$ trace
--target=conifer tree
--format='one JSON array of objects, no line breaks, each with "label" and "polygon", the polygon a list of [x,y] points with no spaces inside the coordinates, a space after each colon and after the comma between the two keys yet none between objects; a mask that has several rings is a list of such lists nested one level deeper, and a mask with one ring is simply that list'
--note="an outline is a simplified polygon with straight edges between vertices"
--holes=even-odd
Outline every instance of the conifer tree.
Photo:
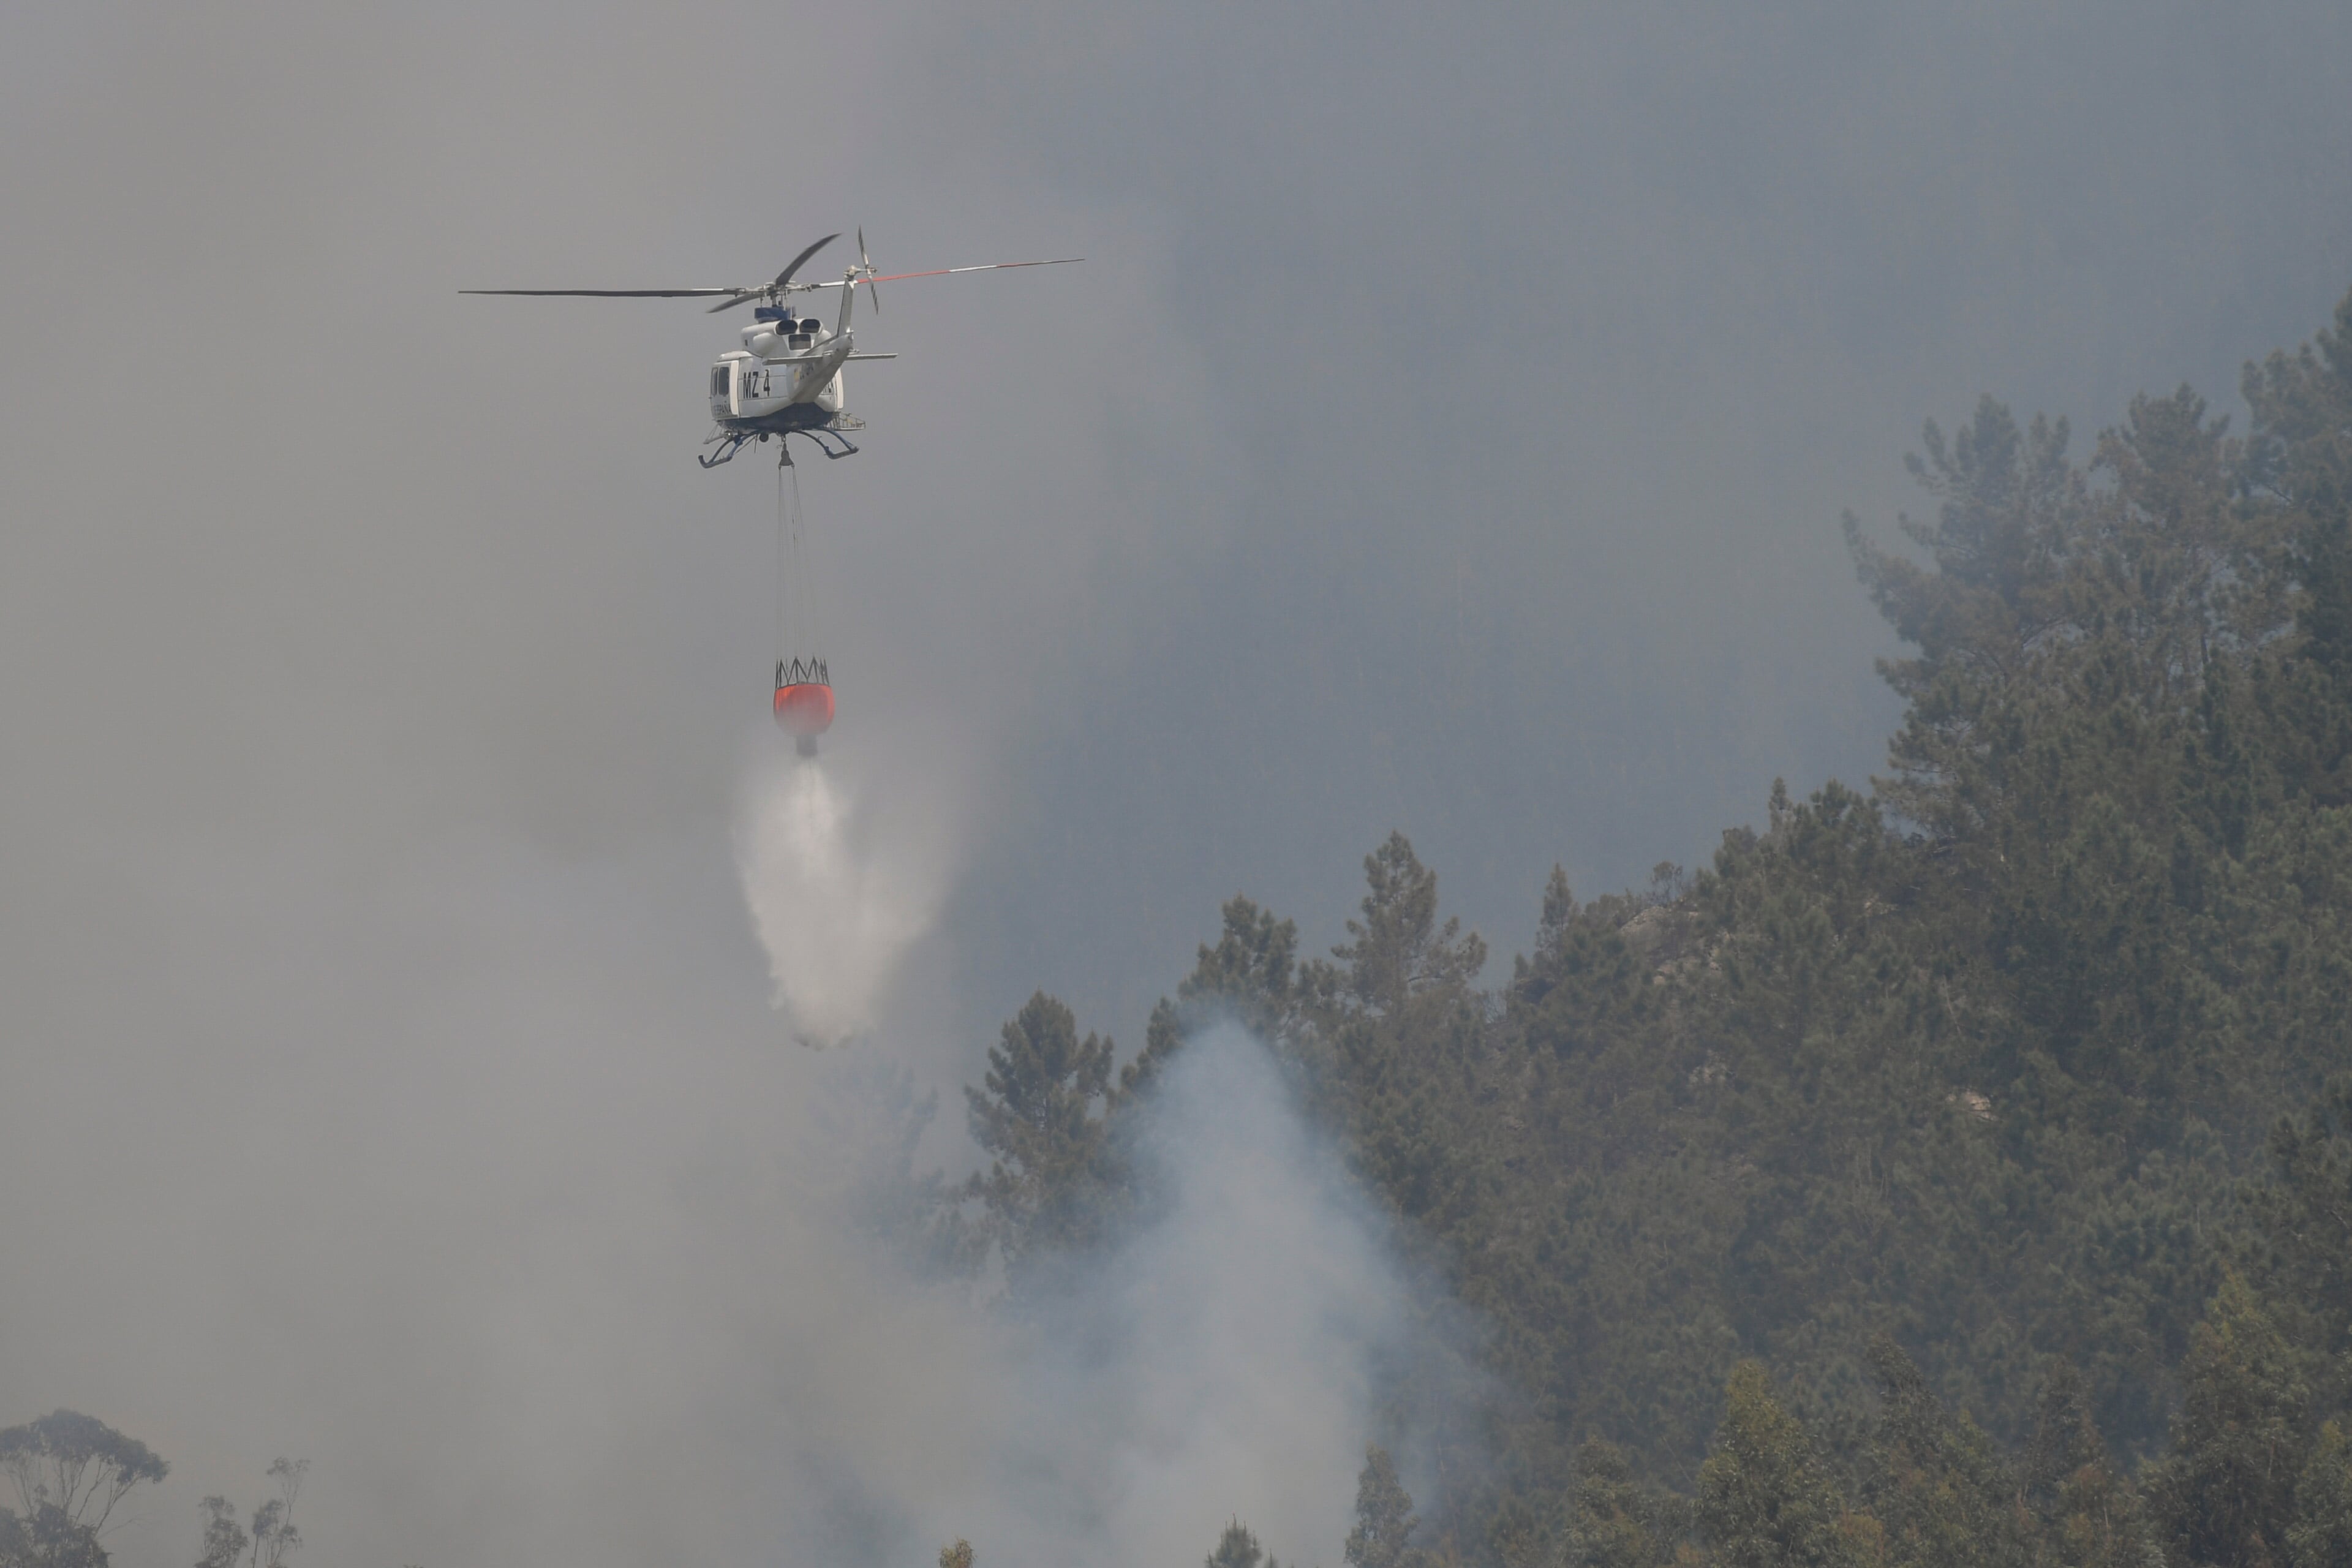
[{"label": "conifer tree", "polygon": [[1775,1399],[1762,1364],[1750,1359],[1735,1367],[1727,1386],[1725,1414],[1715,1448],[1700,1469],[1696,1516],[1704,1537],[1721,1568],[1863,1568],[1872,1558],[1877,1521],[1851,1514],[1802,1427]]},{"label": "conifer tree", "polygon": [[1955,1418],[1934,1395],[1918,1369],[1890,1337],[1881,1334],[1869,1344],[1864,1357],[1883,1404],[1870,1451],[1872,1511],[1885,1528],[1889,1561],[1900,1568],[2021,1568],[2032,1560],[2032,1544],[2012,1503],[2019,1487],[1997,1448],[1965,1415]]},{"label": "conifer tree", "polygon": [[1672,1560],[1675,1538],[1679,1532],[1675,1501],[1645,1489],[1635,1481],[1628,1455],[1617,1446],[1592,1438],[1576,1451],[1564,1563],[1567,1568],[1654,1568]]},{"label": "conifer tree", "polygon": [[2296,1487],[2294,1520],[2286,1531],[2289,1561],[2293,1568],[2352,1568],[2352,1440],[2338,1423],[2330,1422],[2322,1426]]},{"label": "conifer tree", "polygon": [[2271,694],[2272,718],[2280,721],[2272,742],[2292,791],[2333,806],[2352,800],[2352,292],[2336,310],[2334,326],[2293,353],[2275,352],[2246,368],[2241,388],[2252,412],[2243,486],[2250,494],[2272,498],[2292,521],[2281,577],[2295,590],[2296,652]]},{"label": "conifer tree", "polygon": [[1417,1526],[1411,1497],[1400,1482],[1392,1460],[1384,1448],[1375,1446],[1368,1447],[1366,1462],[1360,1475],[1354,1525],[1345,1543],[1344,1559],[1350,1568],[1425,1568],[1426,1554],[1412,1545],[1412,1539]]},{"label": "conifer tree", "polygon": [[2094,1422],[2084,1381],[2073,1364],[2060,1361],[2045,1373],[2036,1426],[2021,1464],[2023,1496],[2044,1531],[2048,1555],[2057,1568],[2155,1568],[2162,1560],[2150,1537],[2137,1489],[2116,1468]]},{"label": "conifer tree", "polygon": [[1278,919],[1245,897],[1237,896],[1222,907],[1223,930],[1216,946],[1199,945],[1194,971],[1180,984],[1174,1003],[1163,998],[1150,1016],[1144,1049],[1121,1069],[1118,1092],[1123,1099],[1145,1089],[1189,1034],[1220,1019],[1233,1021],[1270,1045],[1283,1045],[1295,1024],[1298,1001],[1296,957],[1297,932],[1295,921]]},{"label": "conifer tree", "polygon": [[1205,1568],[1260,1568],[1264,1554],[1256,1537],[1236,1519],[1229,1521],[1215,1548],[1205,1560]]},{"label": "conifer tree", "polygon": [[993,1161],[988,1173],[973,1175],[968,1191],[985,1205],[992,1231],[1009,1261],[1090,1241],[1100,1227],[1106,1123],[1097,1108],[1108,1098],[1113,1044],[1108,1038],[1079,1034],[1069,1007],[1039,991],[1003,1029],[1000,1043],[989,1051],[985,1091],[965,1089],[972,1138]]},{"label": "conifer tree", "polygon": [[1408,1002],[1427,991],[1465,987],[1485,964],[1486,946],[1475,931],[1462,936],[1458,919],[1450,916],[1441,928],[1437,923],[1437,878],[1418,859],[1403,833],[1396,832],[1364,862],[1369,889],[1360,905],[1361,920],[1349,920],[1345,928],[1352,940],[1332,951],[1345,967],[1348,988],[1357,1001],[1378,1016],[1392,1017],[1402,1013]]},{"label": "conifer tree", "polygon": [[2245,1209],[2252,1226],[2240,1253],[2273,1303],[2271,1314],[2316,1363],[2335,1397],[2344,1397],[2344,1375],[2352,1370],[2352,1075],[2334,1079],[2308,1110],[2280,1119],[2267,1143],[2274,1177],[2246,1194]]},{"label": "conifer tree", "polygon": [[2243,1278],[2227,1275],[2205,1321],[2198,1326],[2186,1365],[2182,1405],[2173,1427],[2172,1451],[2157,1468],[2149,1488],[2154,1511],[2178,1563],[2221,1568],[2282,1568],[2286,1560],[2284,1535],[2305,1453],[2302,1427],[2307,1394],[2292,1349]]}]

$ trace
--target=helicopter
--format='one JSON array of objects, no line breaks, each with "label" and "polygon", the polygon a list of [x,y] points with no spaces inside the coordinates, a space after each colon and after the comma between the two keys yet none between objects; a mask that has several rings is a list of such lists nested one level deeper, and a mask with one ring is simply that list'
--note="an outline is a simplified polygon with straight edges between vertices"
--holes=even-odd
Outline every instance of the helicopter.
[{"label": "helicopter", "polygon": [[[465,289],[460,293],[478,295],[607,298],[716,298],[713,315],[754,303],[753,322],[740,331],[741,348],[722,354],[710,368],[708,399],[718,430],[702,444],[716,449],[696,458],[706,470],[730,461],[747,443],[775,438],[783,443],[782,463],[790,467],[789,437],[804,436],[828,458],[846,458],[860,450],[848,435],[866,425],[845,406],[843,371],[847,363],[895,359],[897,353],[856,352],[850,327],[856,289],[863,283],[878,315],[878,283],[980,271],[1076,263],[1084,258],[986,264],[877,277],[860,228],[857,232],[858,259],[838,280],[803,281],[795,279],[798,269],[841,236],[829,235],[804,248],[770,282],[751,286],[650,289]],[[789,303],[793,295],[828,289],[844,290],[837,322],[829,330]]]}]

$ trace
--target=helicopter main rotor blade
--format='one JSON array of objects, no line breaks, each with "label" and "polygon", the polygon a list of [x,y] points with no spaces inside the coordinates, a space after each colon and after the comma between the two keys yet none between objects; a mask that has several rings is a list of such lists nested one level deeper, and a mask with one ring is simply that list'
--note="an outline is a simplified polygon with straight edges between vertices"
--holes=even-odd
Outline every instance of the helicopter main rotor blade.
[{"label": "helicopter main rotor blade", "polygon": [[[1068,264],[1085,261],[1085,257],[1043,260],[1023,261],[952,268],[881,276],[877,278],[858,279],[862,283],[905,280],[912,279],[989,270]],[[844,287],[841,279],[803,285],[811,289]]]},{"label": "helicopter main rotor blade", "polygon": [[[837,233],[824,237],[807,247],[789,263],[770,284],[751,289],[734,290],[736,297],[711,308],[707,313],[722,313],[757,298],[764,297],[772,300],[781,294],[796,290],[792,282],[793,276],[811,257],[840,237]],[[798,289],[805,289],[809,285],[799,285]]]},{"label": "helicopter main rotor blade", "polygon": [[799,268],[819,251],[841,237],[836,233],[825,237],[811,245],[791,261],[775,279],[772,287],[781,290],[786,286]]},{"label": "helicopter main rotor blade", "polygon": [[[466,295],[620,299],[628,298],[688,298],[720,300],[709,313],[719,313],[754,300],[791,292],[845,287],[846,281],[839,279],[811,283],[792,283],[792,273],[826,245],[840,237],[835,234],[816,242],[798,256],[772,283],[748,287],[715,287],[651,289],[460,289]],[[990,270],[1077,263],[1087,258],[1070,258],[961,267],[875,277],[868,272],[855,281],[868,285],[878,310],[878,291],[870,289],[873,283]],[[866,260],[860,233],[861,265]]]},{"label": "helicopter main rotor blade", "polygon": [[760,290],[712,287],[670,289],[460,289],[460,294],[546,297],[643,298],[708,298],[724,295],[747,295]]}]

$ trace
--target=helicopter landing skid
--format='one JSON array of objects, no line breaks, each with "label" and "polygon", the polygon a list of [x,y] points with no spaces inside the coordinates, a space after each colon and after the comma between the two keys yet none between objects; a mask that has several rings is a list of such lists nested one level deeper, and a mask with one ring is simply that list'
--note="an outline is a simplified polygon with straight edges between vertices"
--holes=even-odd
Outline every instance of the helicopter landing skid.
[{"label": "helicopter landing skid", "polygon": [[780,467],[793,467],[788,439],[796,435],[808,438],[828,460],[853,456],[862,450],[841,431],[828,426],[814,426],[778,432],[730,432],[712,438],[718,449],[708,456],[698,454],[697,462],[707,470],[731,461],[746,444],[755,439],[764,442],[772,433],[780,442]]},{"label": "helicopter landing skid", "polygon": [[731,460],[747,442],[753,438],[754,432],[737,432],[712,438],[719,444],[717,451],[709,455],[697,454],[697,462],[706,469],[713,468]]},{"label": "helicopter landing skid", "polygon": [[[839,430],[825,426],[813,426],[790,431],[782,440],[779,467],[793,467],[789,446],[789,435],[798,435],[808,438],[826,458],[836,459],[854,455],[862,450]],[[832,439],[831,444],[824,438],[829,436]],[[838,443],[838,449],[832,443]]]}]

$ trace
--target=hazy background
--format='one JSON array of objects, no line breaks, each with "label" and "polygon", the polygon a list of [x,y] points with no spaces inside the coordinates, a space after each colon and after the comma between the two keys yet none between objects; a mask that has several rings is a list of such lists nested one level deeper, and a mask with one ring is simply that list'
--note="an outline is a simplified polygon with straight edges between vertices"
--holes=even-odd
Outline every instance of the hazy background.
[{"label": "hazy background", "polygon": [[[941,1335],[919,1322],[812,1393],[785,1372],[877,1310],[782,1172],[822,1072],[785,1037],[735,874],[742,781],[765,759],[773,475],[756,460],[699,472],[706,367],[733,331],[687,303],[460,300],[459,287],[650,287],[763,279],[810,237],[862,224],[885,270],[1076,253],[1087,266],[889,287],[861,342],[907,356],[851,376],[867,453],[803,474],[843,712],[829,760],[876,833],[919,826],[945,900],[866,1049],[950,1088],[1035,985],[1129,1041],[1237,889],[1334,938],[1370,847],[1402,826],[1504,954],[1523,944],[1553,859],[1590,893],[1706,854],[1769,786],[1867,773],[1893,711],[1868,667],[1886,644],[1841,557],[1837,510],[1891,515],[1920,419],[1962,416],[1980,391],[2074,417],[2083,442],[2137,391],[2191,380],[2230,407],[2242,358],[2308,335],[2352,280],[2352,13],[2318,0],[2238,8],[2146,4],[1444,8],[1363,5],[771,10],[732,6],[18,7],[0,14],[0,922],[1,1421],[71,1403],[146,1438],[180,1468],[117,1547],[126,1568],[193,1555],[196,1498],[307,1452],[314,1562],[735,1562],[770,1549],[857,1411],[882,1470],[926,1406],[871,1399],[858,1377]],[[1244,1500],[1202,1497],[1196,1545]],[[928,1148],[961,1159],[952,1109]]]}]

